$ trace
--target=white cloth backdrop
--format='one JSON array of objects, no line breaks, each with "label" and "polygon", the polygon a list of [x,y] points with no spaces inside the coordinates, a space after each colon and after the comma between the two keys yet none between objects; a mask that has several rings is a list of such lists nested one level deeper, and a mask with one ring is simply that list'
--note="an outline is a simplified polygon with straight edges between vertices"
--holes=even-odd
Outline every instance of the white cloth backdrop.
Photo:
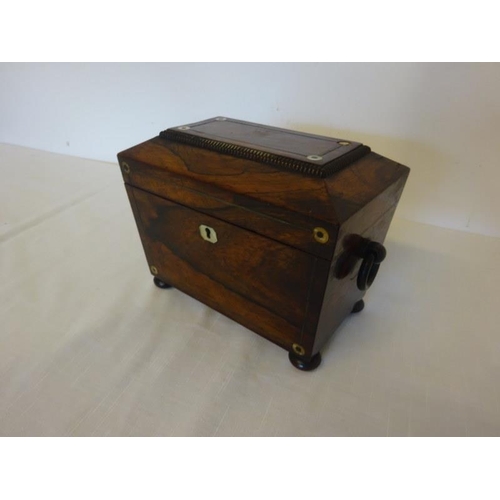
[{"label": "white cloth backdrop", "polygon": [[0,203],[2,223],[0,237],[0,435],[500,435],[498,305],[500,240],[396,219],[387,238],[388,257],[372,289],[367,293],[365,311],[345,321],[323,353],[323,363],[317,371],[303,374],[290,365],[285,351],[178,291],[158,289],[153,285],[117,165],[3,145],[0,149]]}]

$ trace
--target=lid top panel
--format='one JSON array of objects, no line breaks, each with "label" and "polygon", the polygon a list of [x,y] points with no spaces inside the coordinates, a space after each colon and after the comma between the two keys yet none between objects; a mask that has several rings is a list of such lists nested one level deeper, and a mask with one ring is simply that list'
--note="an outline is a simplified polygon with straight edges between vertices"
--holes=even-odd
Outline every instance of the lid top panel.
[{"label": "lid top panel", "polygon": [[195,123],[174,127],[162,132],[160,137],[236,156],[243,157],[295,171],[314,176],[325,177],[337,171],[368,153],[369,149],[360,143],[341,139],[321,136],[242,121],[224,117],[217,117]]}]

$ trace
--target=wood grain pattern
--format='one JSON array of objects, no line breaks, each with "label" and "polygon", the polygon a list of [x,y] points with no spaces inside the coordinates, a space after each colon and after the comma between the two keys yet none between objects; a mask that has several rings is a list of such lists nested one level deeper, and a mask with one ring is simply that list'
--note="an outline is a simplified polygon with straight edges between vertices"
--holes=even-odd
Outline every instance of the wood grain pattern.
[{"label": "wood grain pattern", "polygon": [[[362,259],[362,250],[365,246],[367,241],[373,241],[383,244],[408,176],[408,171],[405,166],[404,174],[391,183],[392,177],[387,180],[388,185],[386,189],[357,212],[339,228],[337,243],[329,272],[329,280],[324,291],[324,298],[318,320],[312,352],[318,352],[330,338],[345,318],[350,315],[353,305],[364,297],[366,292],[358,289],[356,282]],[[390,251],[389,256],[382,265],[382,272],[390,263]],[[389,165],[394,162],[386,160]]]},{"label": "wood grain pattern", "polygon": [[[409,173],[408,168],[372,152],[326,179],[287,172],[266,164],[156,137],[120,153],[118,158],[149,265],[158,268],[159,278],[288,350],[297,342],[305,350],[304,359],[311,359],[325,344],[364,293],[357,288],[356,278],[368,241],[383,242]],[[201,224],[211,226],[219,236],[215,245],[202,239],[198,231]],[[314,239],[315,227],[323,227],[330,237],[325,245]],[[390,256],[381,266],[381,273],[390,264]]]},{"label": "wood grain pattern", "polygon": [[308,219],[327,221],[334,223],[344,222],[351,215],[378,194],[384,191],[388,185],[407,172],[407,168],[373,153],[366,156],[331,177],[324,179],[307,177],[296,173],[280,171],[274,167],[251,161],[220,154],[215,152],[155,138],[119,154],[119,159],[128,161],[132,169],[130,179],[140,174],[132,168],[134,160],[149,165],[167,179],[174,175],[193,181],[192,186],[199,186],[201,191],[210,188],[212,194],[218,193],[222,198],[242,195],[255,205],[247,207],[266,214],[268,209],[281,209],[280,216],[289,211],[293,217],[300,213]]},{"label": "wood grain pattern", "polygon": [[[366,241],[375,241],[383,244],[396,207],[394,204],[384,215],[365,231],[347,233],[340,242],[342,252],[332,261],[329,276],[329,280],[325,291],[320,314],[318,320],[312,352],[320,351],[344,319],[350,315],[353,305],[364,297],[366,292],[358,289],[356,281],[362,260],[359,251]],[[380,272],[384,272],[384,268],[390,265],[390,251],[388,258],[382,263]],[[373,286],[376,290],[376,279]]]},{"label": "wood grain pattern", "polygon": [[[160,279],[231,317],[247,327],[258,331],[275,342],[289,349],[292,343],[300,338],[305,322],[309,291],[307,284],[310,280],[317,258],[256,234],[127,185],[127,191],[133,205],[149,265],[156,266]],[[209,226],[216,232],[218,241],[215,245],[202,239],[199,232],[199,225]]]},{"label": "wood grain pattern", "polygon": [[357,142],[287,130],[269,126],[222,117],[218,117],[199,122],[171,128],[160,133],[160,138],[224,154],[275,166],[280,169],[322,178],[329,176],[370,152],[370,148]]},{"label": "wood grain pattern", "polygon": [[[165,175],[161,169],[155,168],[145,163],[127,159],[127,163],[131,169],[130,174],[124,174],[125,181],[146,191],[171,200],[235,225],[264,235],[268,237],[309,253],[325,258],[329,258],[333,251],[337,227],[322,220],[313,220],[299,214],[293,215],[278,207],[260,202],[250,197],[214,188],[211,184],[203,185],[181,175]],[[329,233],[331,237],[327,245],[318,244],[313,238],[313,228],[318,226],[324,227]]]},{"label": "wood grain pattern", "polygon": [[[210,140],[218,140],[232,144],[244,146],[286,157],[295,158],[308,162],[314,165],[323,165],[361,145],[359,142],[352,141],[296,131],[224,117],[218,117],[171,128],[167,131],[176,131],[182,134],[195,136]],[[310,160],[306,158],[310,155],[321,155],[321,160]]]}]

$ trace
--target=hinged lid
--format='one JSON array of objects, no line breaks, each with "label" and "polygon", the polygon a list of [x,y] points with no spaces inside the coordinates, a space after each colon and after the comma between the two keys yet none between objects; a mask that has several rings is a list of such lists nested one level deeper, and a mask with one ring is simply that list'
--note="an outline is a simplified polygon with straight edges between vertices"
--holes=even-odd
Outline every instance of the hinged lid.
[{"label": "hinged lid", "polygon": [[329,138],[219,117],[188,125],[174,127],[149,140],[119,153],[118,158],[125,182],[129,185],[223,220],[323,258],[330,258],[334,252],[339,228],[352,216],[398,181],[404,181],[409,172],[407,168],[372,152],[358,142]]},{"label": "hinged lid", "polygon": [[174,141],[268,164],[284,169],[296,171],[309,176],[326,177],[343,168],[370,152],[370,148],[358,142],[326,137],[257,124],[223,117],[217,117],[203,121],[170,128],[160,133],[160,137]]}]

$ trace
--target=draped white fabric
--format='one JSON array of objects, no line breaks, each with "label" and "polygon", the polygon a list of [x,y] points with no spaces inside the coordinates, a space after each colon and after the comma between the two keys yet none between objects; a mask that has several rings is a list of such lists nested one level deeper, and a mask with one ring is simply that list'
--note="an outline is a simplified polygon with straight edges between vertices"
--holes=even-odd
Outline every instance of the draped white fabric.
[{"label": "draped white fabric", "polygon": [[323,363],[317,371],[303,374],[290,365],[285,351],[176,290],[160,290],[153,285],[117,165],[52,154],[14,146],[0,145],[0,435],[202,435],[293,435],[500,435],[500,356],[498,299],[500,240],[394,219],[386,242],[388,257],[367,297],[365,311],[345,321],[323,352]]}]

